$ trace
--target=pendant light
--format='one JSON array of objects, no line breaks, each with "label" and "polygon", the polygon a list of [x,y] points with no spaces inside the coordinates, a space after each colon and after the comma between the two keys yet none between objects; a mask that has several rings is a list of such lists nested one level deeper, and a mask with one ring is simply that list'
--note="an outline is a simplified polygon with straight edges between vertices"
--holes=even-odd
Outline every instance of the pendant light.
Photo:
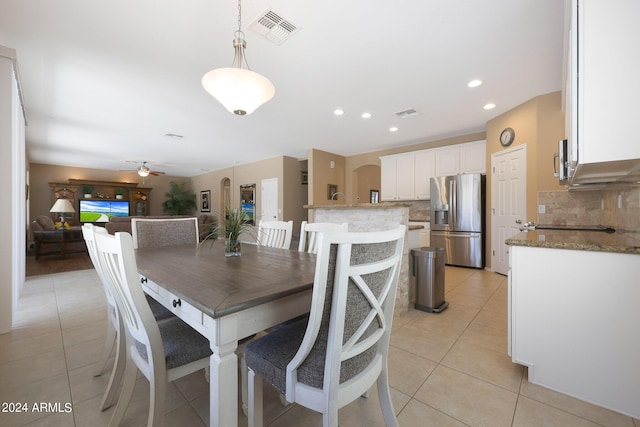
[{"label": "pendant light", "polygon": [[250,70],[244,54],[246,47],[244,34],[241,30],[241,1],[238,0],[238,29],[234,34],[233,44],[235,51],[232,67],[215,69],[205,74],[202,79],[202,84],[205,90],[216,99],[229,111],[237,115],[245,115],[250,114],[273,97],[275,93],[275,87],[267,78]]}]

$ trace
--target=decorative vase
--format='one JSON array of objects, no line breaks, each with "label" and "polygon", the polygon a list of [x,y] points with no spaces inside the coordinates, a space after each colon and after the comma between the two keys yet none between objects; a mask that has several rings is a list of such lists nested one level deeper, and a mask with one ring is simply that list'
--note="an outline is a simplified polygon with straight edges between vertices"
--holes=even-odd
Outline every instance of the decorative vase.
[{"label": "decorative vase", "polygon": [[92,198],[92,194],[90,193],[85,193],[84,196],[84,198]]},{"label": "decorative vase", "polygon": [[114,197],[119,200],[122,199],[123,199],[123,195],[119,194]]},{"label": "decorative vase", "polygon": [[227,239],[225,243],[225,256],[229,257],[240,256],[241,256],[241,242],[242,241],[238,240]]}]

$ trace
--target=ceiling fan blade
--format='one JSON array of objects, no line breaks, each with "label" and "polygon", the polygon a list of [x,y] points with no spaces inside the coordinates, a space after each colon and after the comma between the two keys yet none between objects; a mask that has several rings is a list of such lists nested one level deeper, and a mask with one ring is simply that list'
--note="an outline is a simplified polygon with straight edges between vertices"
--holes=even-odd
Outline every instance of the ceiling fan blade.
[{"label": "ceiling fan blade", "polygon": [[150,171],[149,174],[152,175],[156,176],[160,175],[164,175],[165,173],[166,172],[156,171]]}]

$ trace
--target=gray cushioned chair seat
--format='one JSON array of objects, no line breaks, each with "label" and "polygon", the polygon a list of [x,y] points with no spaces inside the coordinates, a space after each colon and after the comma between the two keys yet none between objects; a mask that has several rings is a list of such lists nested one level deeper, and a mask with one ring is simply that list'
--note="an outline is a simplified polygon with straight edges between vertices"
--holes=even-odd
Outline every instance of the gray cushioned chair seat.
[{"label": "gray cushioned chair seat", "polygon": [[[158,322],[158,325],[162,339],[165,354],[167,370],[199,360],[212,354],[210,349],[208,340],[181,320],[177,318],[163,320]],[[137,341],[136,346],[139,353],[146,361],[147,358],[146,347]]]},{"label": "gray cushioned chair seat", "polygon": [[158,320],[166,319],[174,317],[174,314],[160,303],[150,296],[145,294],[147,301],[155,319]]},{"label": "gray cushioned chair seat", "polygon": [[286,368],[288,364],[295,355],[299,348],[305,333],[307,325],[307,318],[288,324],[282,324],[276,329],[264,337],[250,342],[245,349],[245,357],[247,365],[250,367],[267,382],[281,392],[285,393],[286,375]]}]

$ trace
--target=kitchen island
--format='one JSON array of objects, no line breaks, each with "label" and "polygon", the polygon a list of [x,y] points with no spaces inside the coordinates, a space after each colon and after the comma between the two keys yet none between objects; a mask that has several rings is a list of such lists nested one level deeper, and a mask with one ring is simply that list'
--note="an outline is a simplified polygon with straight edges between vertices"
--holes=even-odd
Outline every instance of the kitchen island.
[{"label": "kitchen island", "polygon": [[[409,205],[405,203],[389,202],[381,203],[345,204],[309,205],[304,206],[311,211],[309,217],[313,222],[348,223],[348,231],[379,231],[391,229],[400,224],[408,227],[409,211]],[[401,314],[408,311],[409,301],[409,280],[407,235],[405,235],[405,243],[403,251],[403,261],[400,273],[396,297],[395,312]]]},{"label": "kitchen island", "polygon": [[581,231],[537,230],[518,234],[505,241],[510,248],[509,295],[509,338],[508,349],[513,362],[528,366],[528,381],[640,419],[640,334],[638,330],[640,323],[640,232],[625,232],[609,234],[603,232]]}]

